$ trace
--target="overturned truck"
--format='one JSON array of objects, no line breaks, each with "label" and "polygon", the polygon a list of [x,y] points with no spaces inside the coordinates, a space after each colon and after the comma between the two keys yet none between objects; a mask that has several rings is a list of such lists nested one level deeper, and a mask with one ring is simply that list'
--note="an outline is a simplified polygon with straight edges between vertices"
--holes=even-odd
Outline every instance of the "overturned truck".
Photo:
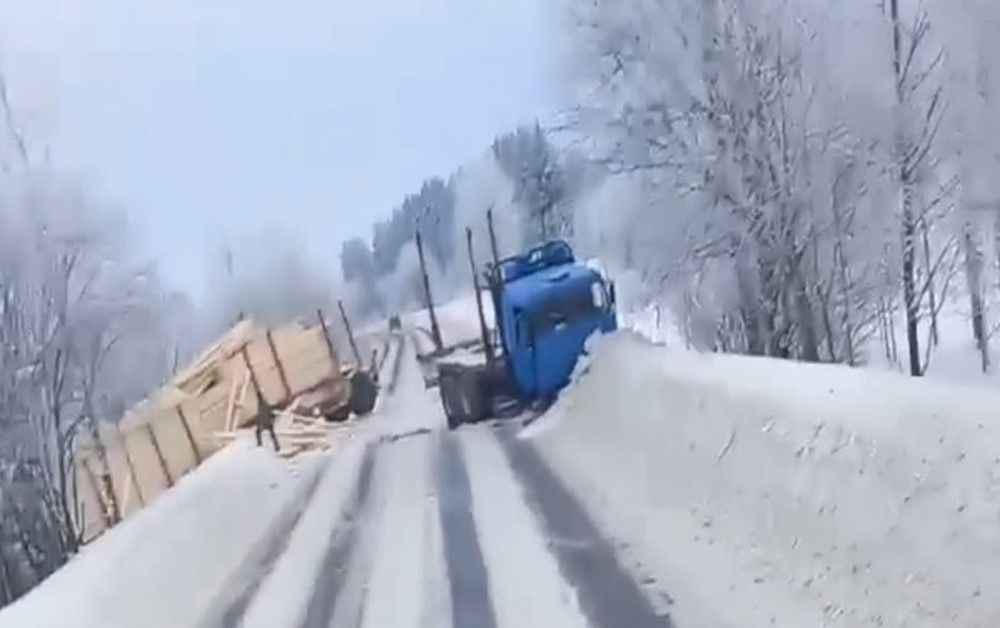
[{"label": "overturned truck", "polygon": [[486,323],[478,274],[475,266],[471,231],[467,231],[468,252],[473,277],[481,330],[480,346],[457,351],[439,350],[436,357],[436,379],[449,428],[454,428],[464,423],[517,413],[527,405],[546,407],[566,385],[589,336],[595,333],[608,333],[617,330],[615,286],[600,271],[577,260],[570,245],[561,239],[546,242],[514,256],[499,260],[492,225],[492,214],[488,213],[493,259],[484,273],[485,285],[491,299],[495,330],[492,334]]}]

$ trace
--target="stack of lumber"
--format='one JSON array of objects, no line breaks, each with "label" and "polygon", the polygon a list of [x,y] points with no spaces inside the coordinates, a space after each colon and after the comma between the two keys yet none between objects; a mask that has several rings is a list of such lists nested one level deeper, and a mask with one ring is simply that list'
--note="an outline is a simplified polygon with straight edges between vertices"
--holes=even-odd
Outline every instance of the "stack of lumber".
[{"label": "stack of lumber", "polygon": [[82,438],[74,459],[79,488],[77,498],[85,540],[94,538],[119,521],[137,512],[236,436],[241,429],[255,424],[260,397],[272,408],[293,408],[289,417],[280,419],[277,434],[285,455],[324,447],[324,436],[330,431],[314,417],[293,420],[295,414],[308,415],[292,403],[321,389],[324,407],[345,404],[351,389],[342,376],[340,363],[322,325],[307,326],[295,323],[272,329],[250,320],[238,323],[155,393],[129,410],[116,426],[102,426],[95,438]]},{"label": "stack of lumber", "polygon": [[208,348],[186,368],[174,377],[172,384],[175,388],[189,395],[198,395],[216,385],[223,374],[220,370],[256,337],[266,334],[267,330],[249,319],[240,322],[214,344]]}]

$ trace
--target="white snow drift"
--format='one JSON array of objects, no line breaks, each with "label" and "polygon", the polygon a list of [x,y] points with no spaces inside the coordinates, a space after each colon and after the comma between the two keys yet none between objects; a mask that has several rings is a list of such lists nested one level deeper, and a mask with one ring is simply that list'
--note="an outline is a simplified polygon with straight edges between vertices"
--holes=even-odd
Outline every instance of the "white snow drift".
[{"label": "white snow drift", "polygon": [[322,466],[325,455],[305,456],[293,467],[269,451],[238,442],[214,456],[156,502],[126,522],[106,533],[36,589],[0,614],[1,628],[116,628],[194,626],[215,612],[220,599],[242,579],[254,577],[253,557],[271,543],[275,525],[300,500]]},{"label": "white snow drift", "polygon": [[693,354],[654,346],[633,334],[597,339],[591,360],[576,384],[529,434],[621,548],[639,577],[653,576],[660,603],[670,606],[678,626],[1000,626],[1000,581],[996,577],[996,558],[1000,553],[1000,395],[984,389],[915,381],[889,373],[758,359]]}]

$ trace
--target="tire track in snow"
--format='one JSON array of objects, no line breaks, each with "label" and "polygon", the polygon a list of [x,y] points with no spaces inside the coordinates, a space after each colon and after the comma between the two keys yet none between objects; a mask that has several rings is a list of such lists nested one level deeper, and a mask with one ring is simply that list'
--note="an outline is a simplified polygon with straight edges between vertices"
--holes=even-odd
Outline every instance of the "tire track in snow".
[{"label": "tire track in snow", "polygon": [[462,453],[455,434],[445,433],[442,437],[439,465],[439,504],[452,606],[452,627],[457,628],[496,628],[496,621],[490,593],[489,578],[478,539],[476,527],[472,512],[472,497],[470,484]]},{"label": "tire track in snow", "polygon": [[395,393],[401,370],[405,345],[404,346],[405,338],[401,333],[393,333],[395,350],[392,362],[392,368],[386,390],[390,395]]},{"label": "tire track in snow", "polygon": [[288,508],[275,522],[266,537],[266,542],[249,552],[237,574],[237,580],[229,585],[220,597],[228,600],[224,607],[218,609],[218,615],[211,610],[198,626],[228,628],[235,628],[241,624],[267,573],[271,570],[285,550],[292,532],[314,496],[323,476],[323,469],[317,467],[303,488],[301,497],[296,500],[301,506],[300,508]]},{"label": "tire track in snow", "polygon": [[488,428],[462,429],[458,434],[466,453],[473,498],[473,511],[479,532],[479,538],[490,574],[489,584],[500,628],[520,628],[526,626],[542,626],[546,628],[587,628],[588,624],[580,608],[576,590],[563,578],[556,559],[547,546],[540,526],[529,506],[495,435]]},{"label": "tire track in snow", "polygon": [[319,575],[313,586],[313,591],[306,613],[302,628],[328,628],[331,623],[336,602],[345,584],[359,527],[364,519],[363,514],[367,507],[373,469],[377,453],[377,445],[370,445],[365,452],[358,475],[356,492],[351,504],[329,542]]},{"label": "tire track in snow", "polygon": [[427,580],[426,566],[430,559],[425,540],[425,514],[429,501],[431,439],[423,432],[382,445],[382,464],[372,498],[379,502],[379,515],[366,523],[372,527],[377,543],[373,544],[370,575],[367,579],[365,599],[359,624],[360,628],[421,628],[427,601],[433,597],[432,583]]},{"label": "tire track in snow", "polygon": [[530,443],[520,440],[510,431],[505,431],[499,440],[532,508],[545,529],[564,576],[577,590],[582,610],[595,628],[672,628],[673,623],[669,616],[658,615],[637,584],[619,564],[613,547],[603,538],[586,512],[561,482]]}]

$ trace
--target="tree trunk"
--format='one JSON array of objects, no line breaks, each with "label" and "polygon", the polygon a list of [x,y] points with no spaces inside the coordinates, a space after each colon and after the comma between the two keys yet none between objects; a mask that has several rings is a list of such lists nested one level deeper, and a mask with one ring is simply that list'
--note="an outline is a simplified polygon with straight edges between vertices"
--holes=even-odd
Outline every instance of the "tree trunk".
[{"label": "tree trunk", "polygon": [[972,327],[972,333],[981,357],[981,368],[984,373],[988,372],[990,360],[983,299],[982,272],[983,266],[982,253],[977,239],[973,234],[971,225],[967,223],[965,227],[965,248],[966,276],[969,295]]},{"label": "tree trunk", "polygon": [[922,375],[918,333],[919,317],[919,305],[916,293],[915,268],[915,226],[913,222],[912,209],[909,194],[909,182],[904,181],[903,218],[903,267],[902,272],[903,278],[904,303],[906,322],[907,347],[909,355],[909,370],[911,376],[917,377]]},{"label": "tree trunk", "polygon": [[936,347],[939,343],[937,296],[934,289],[935,270],[932,266],[927,220],[925,218],[922,222],[921,234],[924,260],[924,264],[927,270],[928,275],[927,279],[928,285],[928,301],[930,316],[930,341],[932,345]]},{"label": "tree trunk", "polygon": [[[922,375],[920,360],[918,329],[919,321],[919,305],[916,292],[915,265],[916,226],[913,211],[913,184],[909,164],[902,162],[906,152],[904,148],[902,122],[898,121],[896,148],[900,162],[897,166],[899,170],[899,178],[902,197],[902,253],[903,261],[902,276],[910,375],[916,377]],[[902,32],[899,15],[898,0],[890,0],[890,9],[892,25],[893,53],[893,65],[896,87],[897,104],[903,105]]]},{"label": "tree trunk", "polygon": [[1,601],[4,606],[14,601],[16,595],[12,578],[12,570],[5,549],[6,543],[5,536],[0,530],[0,595],[3,596]]},{"label": "tree trunk", "polygon": [[895,325],[894,318],[896,310],[895,302],[890,299],[889,306],[886,310],[886,316],[889,344],[890,342],[891,358],[892,363],[900,365],[899,360],[897,340],[895,332]]},{"label": "tree trunk", "polygon": [[761,332],[761,310],[757,293],[749,277],[748,261],[746,254],[741,252],[737,254],[736,263],[737,280],[741,303],[740,312],[746,338],[746,352],[751,355],[764,355],[766,344]]},{"label": "tree trunk", "polygon": [[797,324],[797,336],[801,359],[807,362],[819,362],[818,339],[812,305],[809,299],[808,290],[800,268],[795,271],[796,280],[795,305]]}]

